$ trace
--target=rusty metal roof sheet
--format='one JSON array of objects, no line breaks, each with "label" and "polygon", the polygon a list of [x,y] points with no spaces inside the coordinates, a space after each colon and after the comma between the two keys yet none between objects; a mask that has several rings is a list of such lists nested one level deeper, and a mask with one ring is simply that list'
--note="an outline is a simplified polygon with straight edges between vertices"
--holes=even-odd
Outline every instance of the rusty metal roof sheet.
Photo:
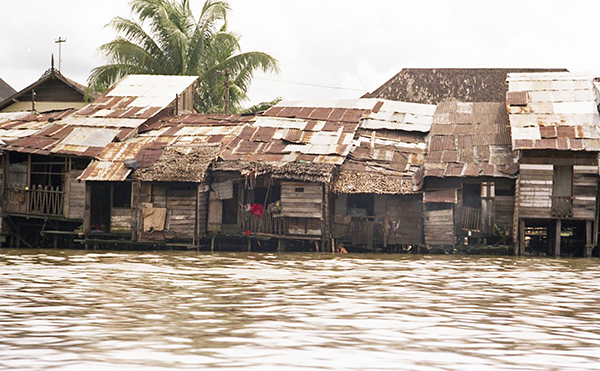
[{"label": "rusty metal roof sheet", "polygon": [[451,188],[445,188],[447,189],[442,189],[426,190],[423,195],[423,203],[450,203],[454,204],[457,203],[457,189]]},{"label": "rusty metal roof sheet", "polygon": [[580,76],[568,73],[521,73],[517,74],[508,74],[508,98],[516,92],[527,93],[527,104],[516,105],[512,99],[507,99],[513,149],[541,149],[587,151],[596,151],[600,146],[600,120],[597,107],[597,96],[592,79],[585,76]]},{"label": "rusty metal roof sheet", "polygon": [[[182,93],[195,83],[197,76],[166,76],[132,75],[123,78],[97,100],[77,111],[70,110],[55,113],[28,115],[0,123],[0,140],[11,143],[7,150],[34,153],[48,153],[92,157],[97,156],[105,146],[116,138],[122,141],[136,134],[138,129],[151,118],[163,110],[175,100],[175,96]],[[73,129],[65,136],[64,131],[56,130],[52,132],[45,129],[56,126]]]},{"label": "rusty metal roof sheet", "polygon": [[[241,116],[213,117],[196,114],[183,117],[168,117],[160,120],[162,125],[131,138],[123,142],[109,142],[97,156],[100,161],[94,161],[91,167],[81,176],[79,180],[108,181],[115,181],[124,179],[131,174],[118,170],[123,169],[125,160],[135,159],[141,167],[131,175],[146,181],[178,181],[197,182],[202,181],[210,163],[221,153],[223,147],[231,143],[237,136],[248,121],[247,116]],[[235,117],[239,117],[239,123],[235,121]],[[218,137],[218,141],[212,140]]]},{"label": "rusty metal roof sheet", "polygon": [[516,154],[511,151],[510,132],[508,126],[508,117],[504,103],[497,102],[468,102],[446,101],[438,104],[428,142],[424,176],[435,177],[475,177],[479,176],[512,177],[512,174],[507,174],[502,171],[511,166],[516,160]]},{"label": "rusty metal roof sheet", "polygon": [[124,181],[131,172],[132,170],[126,167],[123,162],[101,161],[93,161],[78,178],[78,180],[87,181]]}]

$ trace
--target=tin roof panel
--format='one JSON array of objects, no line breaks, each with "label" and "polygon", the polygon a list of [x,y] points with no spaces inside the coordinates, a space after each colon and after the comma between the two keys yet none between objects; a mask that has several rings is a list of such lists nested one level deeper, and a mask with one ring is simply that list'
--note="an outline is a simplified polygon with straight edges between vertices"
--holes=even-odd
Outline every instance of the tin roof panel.
[{"label": "tin roof panel", "polygon": [[122,162],[102,161],[93,161],[77,179],[81,181],[124,181],[131,172],[131,169],[127,168]]}]

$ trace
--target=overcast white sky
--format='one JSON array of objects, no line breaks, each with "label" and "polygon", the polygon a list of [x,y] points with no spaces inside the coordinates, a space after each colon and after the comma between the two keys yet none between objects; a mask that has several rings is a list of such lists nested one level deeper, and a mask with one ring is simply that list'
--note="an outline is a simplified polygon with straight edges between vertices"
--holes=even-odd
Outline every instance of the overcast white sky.
[{"label": "overcast white sky", "polygon": [[[279,60],[282,72],[276,76],[257,75],[249,93],[252,104],[282,96],[287,99],[332,99],[357,97],[380,86],[402,68],[465,67],[564,67],[574,72],[600,75],[598,36],[599,1],[480,1],[327,0],[230,0],[229,29],[241,35],[242,51],[265,51]],[[103,27],[115,16],[130,17],[128,0],[85,1],[81,0],[1,0],[0,16],[0,77],[18,91],[39,78],[50,65],[50,57],[53,52],[58,66],[58,47],[55,41],[59,36],[67,39],[62,48],[62,73],[76,81],[85,83],[92,68],[104,62],[96,51],[99,46],[115,37],[114,31]],[[197,15],[205,0],[191,0]]]}]

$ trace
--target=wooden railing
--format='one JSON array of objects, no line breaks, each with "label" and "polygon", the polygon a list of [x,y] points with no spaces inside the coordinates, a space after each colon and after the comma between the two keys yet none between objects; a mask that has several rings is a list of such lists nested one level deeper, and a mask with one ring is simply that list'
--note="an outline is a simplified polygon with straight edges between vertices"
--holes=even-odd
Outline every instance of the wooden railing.
[{"label": "wooden railing", "polygon": [[259,233],[281,235],[285,234],[284,222],[284,218],[277,215],[280,214],[272,214],[269,210],[265,209],[261,217],[253,214],[243,206],[240,205],[238,212],[238,223],[242,232],[245,231],[249,231],[253,234]]},{"label": "wooden railing", "polygon": [[554,195],[552,198],[552,215],[555,217],[568,217],[572,216],[572,197],[568,196],[563,196],[559,197]]},{"label": "wooden railing", "polygon": [[481,209],[472,207],[465,206],[463,207],[462,224],[462,229],[467,231],[471,231],[480,232],[481,230]]},{"label": "wooden railing", "polygon": [[10,187],[6,189],[7,200],[6,204],[7,212],[14,213],[39,215],[60,216],[63,214],[64,192],[60,187],[35,185],[28,190],[21,187]]}]

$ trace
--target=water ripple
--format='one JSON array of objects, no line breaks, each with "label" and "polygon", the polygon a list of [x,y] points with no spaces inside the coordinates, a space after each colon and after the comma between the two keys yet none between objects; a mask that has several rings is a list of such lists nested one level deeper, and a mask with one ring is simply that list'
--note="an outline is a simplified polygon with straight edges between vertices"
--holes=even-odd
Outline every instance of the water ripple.
[{"label": "water ripple", "polygon": [[596,259],[515,259],[506,257],[390,256],[342,256],[298,254],[95,253],[30,250],[1,250],[0,255],[0,369],[39,370],[117,370],[228,369],[263,370],[269,367],[284,370],[320,369],[325,370],[462,370],[466,369],[591,370],[600,369],[600,262]]}]

